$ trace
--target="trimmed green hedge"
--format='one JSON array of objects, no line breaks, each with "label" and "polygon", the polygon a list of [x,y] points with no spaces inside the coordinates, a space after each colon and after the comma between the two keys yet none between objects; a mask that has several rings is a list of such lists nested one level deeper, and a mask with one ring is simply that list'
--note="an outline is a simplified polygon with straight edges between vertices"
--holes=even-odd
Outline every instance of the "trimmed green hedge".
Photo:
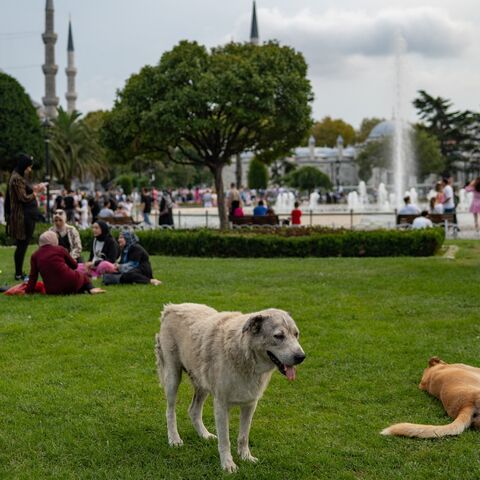
[{"label": "trimmed green hedge", "polygon": [[[141,243],[148,252],[153,255],[208,257],[329,257],[335,256],[346,257],[425,256],[434,255],[440,248],[444,241],[444,232],[442,228],[403,231],[395,230],[357,231],[338,229],[302,229],[280,228],[273,231],[237,230],[225,232],[214,230],[153,230],[137,231]],[[88,250],[91,246],[92,236],[91,230],[80,231],[84,250]],[[38,225],[33,243],[37,241],[39,234],[46,229],[47,225]],[[0,244],[12,244],[5,238],[4,227],[0,231]]]}]

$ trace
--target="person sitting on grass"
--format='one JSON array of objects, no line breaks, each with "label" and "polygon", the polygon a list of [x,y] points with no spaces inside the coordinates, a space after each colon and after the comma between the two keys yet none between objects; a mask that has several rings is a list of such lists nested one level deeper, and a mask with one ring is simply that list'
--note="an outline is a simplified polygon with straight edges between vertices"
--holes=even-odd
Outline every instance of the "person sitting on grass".
[{"label": "person sitting on grass", "polygon": [[42,277],[45,288],[46,294],[70,294],[83,293],[87,292],[93,294],[103,293],[106,291],[99,288],[94,288],[91,283],[90,279],[86,274],[82,273],[77,270],[77,263],[70,255],[65,248],[59,246],[57,233],[49,230],[40,235],[39,240],[39,247],[37,251],[32,254],[29,278],[25,293],[30,294],[34,293],[39,273]]},{"label": "person sitting on grass", "polygon": [[120,233],[118,242],[121,250],[119,263],[115,263],[115,273],[108,273],[103,275],[103,281],[105,285],[121,283],[122,284],[151,284],[157,286],[163,282],[154,278],[151,265],[149,260],[149,256],[145,249],[138,243],[138,238],[133,231],[125,230]]},{"label": "person sitting on grass", "polygon": [[67,224],[67,219],[66,212],[61,209],[54,210],[53,221],[53,226],[49,229],[57,234],[59,245],[64,247],[69,252],[70,256],[78,262],[82,251],[82,245],[80,236],[78,230],[73,226]]},{"label": "person sitting on grass", "polygon": [[99,220],[92,225],[92,231],[94,237],[90,254],[89,261],[79,265],[78,269],[82,272],[94,277],[98,277],[106,273],[111,273],[115,272],[115,268],[114,264],[118,256],[119,249],[116,241],[110,234],[109,226],[104,222]]},{"label": "person sitting on grass", "polygon": [[432,221],[428,218],[429,214],[427,210],[423,210],[420,215],[419,217],[415,218],[412,224],[412,229],[421,229],[433,227],[433,225]]}]

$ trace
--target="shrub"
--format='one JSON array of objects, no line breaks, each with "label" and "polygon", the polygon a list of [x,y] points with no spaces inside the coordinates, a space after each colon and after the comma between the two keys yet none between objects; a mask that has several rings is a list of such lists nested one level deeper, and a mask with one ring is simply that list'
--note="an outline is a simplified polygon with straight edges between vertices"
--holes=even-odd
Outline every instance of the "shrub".
[{"label": "shrub", "polygon": [[[359,231],[313,227],[299,229],[280,227],[276,229],[265,230],[243,229],[225,232],[205,229],[189,230],[148,230],[136,232],[144,248],[152,255],[204,257],[375,257],[400,256],[429,256],[437,253],[444,241],[444,232],[442,228],[402,231],[393,230]],[[92,243],[92,230],[80,231],[84,251],[89,251]],[[38,224],[32,244],[37,242],[39,234],[49,226]],[[0,244],[11,244],[10,240],[6,238],[3,226],[0,230]],[[112,230],[113,235],[118,236],[119,230]]]}]

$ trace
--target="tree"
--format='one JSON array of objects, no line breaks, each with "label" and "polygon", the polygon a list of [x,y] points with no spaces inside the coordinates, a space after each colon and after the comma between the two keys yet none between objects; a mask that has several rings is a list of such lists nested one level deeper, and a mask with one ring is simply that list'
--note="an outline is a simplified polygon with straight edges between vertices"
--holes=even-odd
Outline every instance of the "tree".
[{"label": "tree", "polygon": [[384,119],[373,117],[371,118],[364,118],[361,123],[359,129],[356,133],[356,143],[364,143],[367,139],[372,130],[377,124],[381,123]]},{"label": "tree", "polygon": [[439,97],[433,97],[423,90],[419,90],[419,95],[413,102],[421,119],[425,122],[423,128],[438,139],[441,153],[446,158],[446,166],[447,170],[454,168],[454,162],[464,160],[464,153],[468,150],[471,138],[469,130],[475,116],[469,111],[451,111],[452,105],[450,100]]},{"label": "tree", "polygon": [[255,158],[253,158],[250,163],[249,167],[248,176],[248,185],[250,189],[266,189],[268,182],[268,170],[265,164],[259,160]]},{"label": "tree", "polygon": [[104,142],[110,148],[128,158],[140,154],[162,153],[171,162],[206,166],[213,176],[218,198],[218,206],[221,228],[228,228],[222,172],[236,154],[251,150],[260,159],[267,162],[286,154],[304,138],[311,125],[311,102],[313,98],[310,82],[306,78],[307,66],[303,56],[291,48],[272,42],[260,46],[232,43],[209,50],[195,42],[182,41],[170,51],[163,54],[158,65],[145,67],[137,74],[131,76],[123,90],[119,92],[113,110],[108,114],[103,133]]},{"label": "tree", "polygon": [[332,189],[332,184],[328,176],[317,168],[312,166],[305,166],[297,169],[288,174],[286,178],[286,182],[288,185],[301,191],[307,191],[309,195],[314,189],[319,188]]},{"label": "tree", "polygon": [[[420,127],[416,126],[410,133],[414,159],[418,168],[417,172],[420,179],[424,179],[428,175],[432,173],[441,174],[445,167],[445,160],[440,151],[438,140]],[[374,167],[386,169],[391,168],[393,145],[393,137],[383,137],[382,139],[368,142],[358,155],[356,161],[359,168],[359,175],[360,179],[366,182],[370,179]]]},{"label": "tree", "polygon": [[0,71],[0,170],[12,170],[15,164],[15,158],[18,153],[23,152],[33,156],[38,159],[43,158],[43,138],[40,121],[33,105],[29,97],[22,86],[12,77]]},{"label": "tree", "polygon": [[446,164],[445,157],[442,156],[438,139],[421,128],[417,126],[415,129],[414,143],[415,157],[418,167],[418,175],[421,181],[427,176],[432,173],[441,174],[445,169]]},{"label": "tree", "polygon": [[388,137],[384,137],[377,141],[371,141],[366,144],[357,157],[356,160],[359,169],[358,171],[360,179],[366,182],[369,180],[372,175],[372,171],[374,167],[385,168],[389,166],[391,155],[391,139]]},{"label": "tree", "polygon": [[337,143],[337,139],[340,134],[343,137],[344,143],[346,145],[353,145],[355,142],[355,130],[351,125],[340,119],[333,119],[327,115],[321,121],[314,124],[311,130],[311,134],[315,137],[316,145],[321,146],[335,147]]},{"label": "tree", "polygon": [[96,139],[94,133],[80,118],[80,113],[76,111],[70,114],[60,108],[50,133],[52,158],[52,165],[53,173],[66,188],[71,188],[71,183],[74,177],[85,179],[88,174],[98,177],[101,177],[107,173],[108,168],[104,161],[101,148]]}]

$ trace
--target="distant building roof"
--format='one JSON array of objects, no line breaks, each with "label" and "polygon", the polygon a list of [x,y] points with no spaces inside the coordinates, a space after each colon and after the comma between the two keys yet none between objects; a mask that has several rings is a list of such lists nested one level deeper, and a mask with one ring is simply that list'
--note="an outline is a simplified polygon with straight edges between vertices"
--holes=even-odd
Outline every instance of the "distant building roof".
[{"label": "distant building roof", "polygon": [[367,140],[370,141],[374,140],[378,140],[384,137],[393,135],[395,130],[395,124],[393,120],[386,120],[377,124],[371,131],[369,135]]}]

